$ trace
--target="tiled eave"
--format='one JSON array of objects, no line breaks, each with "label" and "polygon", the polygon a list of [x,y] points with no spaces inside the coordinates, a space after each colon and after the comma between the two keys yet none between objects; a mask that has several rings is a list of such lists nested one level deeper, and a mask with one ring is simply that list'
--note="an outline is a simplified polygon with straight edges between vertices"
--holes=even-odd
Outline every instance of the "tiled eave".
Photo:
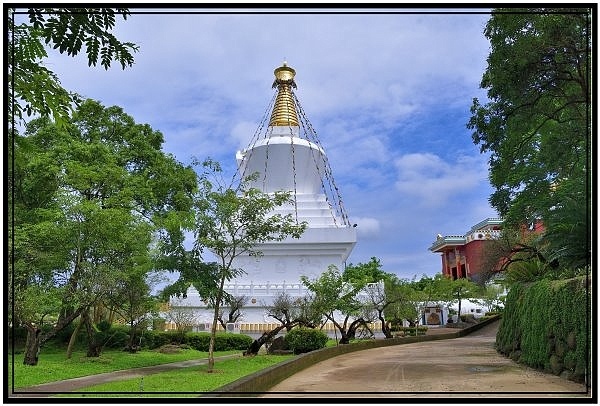
[{"label": "tiled eave", "polygon": [[500,218],[488,218],[484,220],[473,226],[466,234],[470,234],[477,231],[491,227],[496,226],[501,226],[503,222],[504,221]]},{"label": "tiled eave", "polygon": [[435,252],[442,252],[445,248],[450,247],[461,246],[466,244],[466,238],[463,236],[446,236],[437,239],[429,249],[430,251]]}]

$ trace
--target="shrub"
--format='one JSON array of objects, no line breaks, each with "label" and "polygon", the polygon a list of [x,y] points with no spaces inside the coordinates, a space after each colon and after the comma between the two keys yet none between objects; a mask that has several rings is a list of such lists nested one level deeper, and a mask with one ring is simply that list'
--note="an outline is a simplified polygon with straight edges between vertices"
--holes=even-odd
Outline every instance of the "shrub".
[{"label": "shrub", "polygon": [[427,326],[418,325],[420,326],[414,327],[395,326],[391,331],[393,332],[397,332],[402,333],[406,336],[415,336],[418,332],[418,335],[425,335],[427,330],[429,330]]},{"label": "shrub", "polygon": [[485,313],[484,316],[489,316],[489,317],[497,315],[501,315],[503,313],[500,311],[489,311]]},{"label": "shrub", "polygon": [[124,348],[127,344],[129,339],[129,326],[121,325],[113,325],[108,331],[106,335],[106,340],[105,348],[120,349]]},{"label": "shrub", "polygon": [[461,314],[460,316],[460,320],[465,323],[476,323],[477,321],[474,316],[475,315],[469,314]]},{"label": "shrub", "polygon": [[143,331],[142,346],[151,349],[155,349],[160,347],[164,345],[173,344],[180,344],[180,334],[176,331]]},{"label": "shrub", "polygon": [[[215,342],[214,351],[243,350],[247,349],[253,341],[251,337],[243,334],[227,333],[217,333],[215,337]],[[197,350],[205,352],[209,350],[210,337],[210,333],[187,333],[184,338],[184,343]]]},{"label": "shrub", "polygon": [[321,330],[306,328],[294,328],[285,335],[285,340],[288,346],[295,354],[299,354],[308,352],[319,349],[324,348],[327,342],[328,338],[327,334]]}]

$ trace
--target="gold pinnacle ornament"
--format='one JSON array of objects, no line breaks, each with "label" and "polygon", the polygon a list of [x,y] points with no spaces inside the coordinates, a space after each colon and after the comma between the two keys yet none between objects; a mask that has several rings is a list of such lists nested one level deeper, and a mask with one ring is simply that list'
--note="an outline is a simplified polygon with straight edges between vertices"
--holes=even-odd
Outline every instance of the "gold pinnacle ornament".
[{"label": "gold pinnacle ornament", "polygon": [[296,88],[296,85],[294,81],[295,70],[287,65],[287,62],[284,61],[282,65],[274,70],[275,78],[273,85],[273,87],[277,87],[278,92],[268,126],[294,126],[298,127],[299,123],[294,100],[291,88]]}]

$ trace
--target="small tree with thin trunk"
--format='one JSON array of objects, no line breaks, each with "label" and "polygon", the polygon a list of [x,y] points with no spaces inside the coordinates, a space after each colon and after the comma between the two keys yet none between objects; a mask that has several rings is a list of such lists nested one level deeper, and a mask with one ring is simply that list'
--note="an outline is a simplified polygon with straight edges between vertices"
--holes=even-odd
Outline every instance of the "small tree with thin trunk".
[{"label": "small tree with thin trunk", "polygon": [[175,324],[176,330],[178,333],[179,341],[182,342],[186,331],[191,330],[192,326],[196,324],[197,320],[197,315],[195,311],[184,303],[183,299],[176,299],[166,313],[167,320]]},{"label": "small tree with thin trunk", "polygon": [[[222,171],[218,163],[209,159],[202,163],[205,172],[199,178],[200,190],[194,205],[195,220],[193,225],[194,233],[194,261],[185,260],[184,268],[189,268],[187,274],[183,274],[183,280],[178,281],[182,286],[186,286],[186,280],[194,285],[205,300],[213,306],[214,314],[211,326],[207,372],[214,372],[214,350],[216,330],[222,303],[228,294],[224,291],[224,283],[240,275],[245,271],[235,267],[234,260],[242,255],[261,256],[260,244],[272,241],[281,241],[288,237],[299,238],[306,227],[306,222],[299,223],[290,215],[272,214],[275,208],[291,202],[290,192],[278,192],[266,194],[256,189],[247,187],[248,181],[257,178],[255,174],[243,180],[238,187],[226,186],[221,177]],[[202,264],[199,260],[199,254],[202,249],[208,249],[216,256],[217,261],[210,264]],[[202,272],[194,272],[195,268],[203,270]]]}]

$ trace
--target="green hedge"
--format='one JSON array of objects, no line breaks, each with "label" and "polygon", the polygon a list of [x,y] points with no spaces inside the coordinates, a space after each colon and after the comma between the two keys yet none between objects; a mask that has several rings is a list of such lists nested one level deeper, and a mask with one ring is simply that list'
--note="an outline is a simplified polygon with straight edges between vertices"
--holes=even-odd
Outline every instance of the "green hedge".
[{"label": "green hedge", "polygon": [[589,281],[585,276],[564,280],[542,280],[534,283],[514,285],[508,294],[502,319],[496,338],[496,346],[498,351],[516,361],[537,369],[563,376],[571,380],[582,383],[590,380],[589,368],[591,336],[590,315],[590,296]]},{"label": "green hedge", "polygon": [[327,334],[321,330],[315,329],[297,327],[285,334],[285,340],[289,348],[294,351],[294,354],[299,354],[308,352],[323,348],[324,348],[327,342],[328,338]]},{"label": "green hedge", "polygon": [[389,329],[393,332],[400,332],[404,334],[406,336],[415,336],[417,331],[418,331],[418,335],[425,335],[429,327],[425,326],[421,326],[414,327],[394,326]]},{"label": "green hedge", "polygon": [[[170,331],[142,330],[141,348],[155,349],[168,344],[184,344],[200,351],[208,351],[210,336],[209,332],[201,333]],[[104,348],[117,349],[125,348],[129,339],[130,326],[115,324],[111,326],[103,326],[109,330],[100,329],[97,333],[102,335],[101,340],[106,342]],[[216,334],[215,345],[215,351],[246,350],[254,340],[248,335],[221,332]],[[50,340],[49,344],[60,347],[66,347],[76,325],[72,323]],[[24,327],[9,328],[9,340],[13,340],[18,348],[25,345],[27,332]],[[88,340],[84,327],[79,332],[76,342],[77,346],[85,348]],[[138,330],[136,344],[140,333]]]},{"label": "green hedge", "polygon": [[[142,340],[142,346],[150,349],[154,349],[169,344],[183,344],[199,351],[208,351],[210,338],[210,333],[206,332],[187,332],[183,334],[176,331],[146,331]],[[215,335],[215,351],[240,350],[246,350],[254,340],[251,337],[243,334],[238,334],[222,332]]]}]

